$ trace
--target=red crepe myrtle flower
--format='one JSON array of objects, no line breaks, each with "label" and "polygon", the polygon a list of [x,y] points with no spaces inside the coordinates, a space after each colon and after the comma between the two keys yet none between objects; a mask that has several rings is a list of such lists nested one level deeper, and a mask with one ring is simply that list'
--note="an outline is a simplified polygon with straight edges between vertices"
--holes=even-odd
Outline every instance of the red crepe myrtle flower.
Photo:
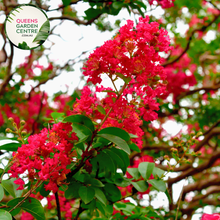
[{"label": "red crepe myrtle flower", "polygon": [[203,214],[201,220],[220,220],[220,214],[214,213],[216,214]]},{"label": "red crepe myrtle flower", "polygon": [[[174,1],[176,0],[157,0],[156,1],[160,6],[161,4],[161,7],[165,9],[166,8],[170,8],[174,6]],[[149,4],[152,5],[155,1],[155,0],[149,0]]]},{"label": "red crepe myrtle flower", "polygon": [[[24,173],[28,170],[28,176],[31,181],[35,179],[43,181],[45,180],[49,180],[49,183],[45,187],[46,190],[53,190],[55,193],[58,189],[57,185],[62,185],[64,180],[66,179],[66,175],[71,171],[66,168],[73,160],[74,153],[73,146],[74,141],[79,140],[73,131],[70,123],[57,123],[59,124],[54,124],[51,130],[45,128],[38,134],[33,135],[28,138],[28,144],[24,144],[18,149],[17,153],[13,153],[12,165],[9,171],[12,177],[18,178],[18,175]],[[15,183],[20,184],[19,189],[22,189],[22,183],[24,186],[24,182],[21,182],[21,179],[17,179]]]}]

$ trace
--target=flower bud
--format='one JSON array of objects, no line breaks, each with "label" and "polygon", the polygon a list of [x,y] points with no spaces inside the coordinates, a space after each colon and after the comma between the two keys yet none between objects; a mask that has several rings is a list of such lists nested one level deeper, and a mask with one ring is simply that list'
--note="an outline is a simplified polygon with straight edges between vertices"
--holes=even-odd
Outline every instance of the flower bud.
[{"label": "flower bud", "polygon": [[203,134],[201,131],[197,133],[196,136],[197,137],[204,135]]},{"label": "flower bud", "polygon": [[202,152],[201,151],[197,151],[195,154],[197,155],[195,156],[201,156],[202,154]]},{"label": "flower bud", "polygon": [[14,120],[11,116],[9,119],[8,117],[8,121],[12,123],[14,122]]},{"label": "flower bud", "polygon": [[177,153],[179,151],[175,148],[171,148],[171,150],[173,153]]},{"label": "flower bud", "polygon": [[6,130],[4,130],[8,133],[12,133],[13,132],[10,128],[6,128]]},{"label": "flower bud", "polygon": [[192,163],[191,159],[187,159],[186,161],[185,159],[185,163],[190,164]]},{"label": "flower bud", "polygon": [[178,141],[178,137],[173,137],[173,141]]},{"label": "flower bud", "polygon": [[170,161],[170,159],[168,155],[166,155],[165,154],[164,159]]},{"label": "flower bud", "polygon": [[23,120],[21,120],[20,123],[21,126],[24,126],[26,122]]},{"label": "flower bud", "polygon": [[195,131],[193,131],[190,133],[190,137],[196,136],[195,135]]},{"label": "flower bud", "polygon": [[27,132],[26,131],[22,131],[21,134],[23,136],[27,135]]}]

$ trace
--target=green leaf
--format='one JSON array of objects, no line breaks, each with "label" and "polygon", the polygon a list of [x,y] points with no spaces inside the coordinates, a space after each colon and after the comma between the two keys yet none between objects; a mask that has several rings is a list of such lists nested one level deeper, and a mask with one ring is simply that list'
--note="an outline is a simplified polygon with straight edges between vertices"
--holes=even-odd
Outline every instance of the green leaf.
[{"label": "green leaf", "polygon": [[85,204],[87,204],[92,201],[95,195],[95,190],[93,188],[84,186],[81,186],[79,190],[79,195]]},{"label": "green leaf", "polygon": [[[40,220],[45,220],[45,218],[44,209],[39,200],[35,199],[36,198],[29,197],[29,198],[25,200],[26,201],[19,206],[21,208],[32,215],[35,219]],[[13,207],[23,200],[23,197],[22,197],[11,200],[7,204],[7,206]]]},{"label": "green leaf", "polygon": [[129,135],[131,139],[136,138],[138,138],[138,136],[131,133],[129,133]]},{"label": "green leaf", "polygon": [[101,153],[97,155],[96,159],[100,166],[100,172],[104,172],[104,175],[107,176],[111,176],[115,175],[116,171],[116,166],[113,159],[107,154],[103,151]]},{"label": "green leaf", "polygon": [[[111,205],[105,205],[98,200],[96,202],[96,206],[99,211],[103,214],[102,218],[98,218],[98,219],[102,220],[106,220],[113,219],[109,217],[112,216],[113,210],[113,206]],[[105,216],[107,217],[109,218],[104,218],[104,217]]]},{"label": "green leaf", "polygon": [[90,216],[93,216],[94,215],[94,211],[96,207],[96,200],[92,200],[89,204],[88,207],[89,205],[89,210]]},{"label": "green leaf", "polygon": [[135,3],[146,10],[147,8],[146,4],[142,3],[144,2],[138,1],[136,0]]},{"label": "green leaf", "polygon": [[135,180],[138,180],[140,177],[141,176],[138,170],[138,168],[127,168],[128,173],[133,177],[134,177]]},{"label": "green leaf", "polygon": [[154,167],[153,172],[154,173],[152,173],[155,178],[158,176],[160,179],[162,177],[165,172],[165,171],[157,167]]},{"label": "green leaf", "polygon": [[129,179],[123,176],[125,175],[121,173],[116,173],[115,177],[112,183],[116,184],[118,186],[122,187],[126,187],[130,185],[132,180],[133,179]]},{"label": "green leaf", "polygon": [[138,169],[142,176],[145,180],[148,180],[152,173],[154,169],[155,165],[154,163],[147,162],[143,162],[139,164]]},{"label": "green leaf", "polygon": [[148,184],[149,182],[153,187],[159,191],[165,192],[166,190],[166,185],[164,181],[162,180],[150,179],[152,180],[148,180]]},{"label": "green leaf", "polygon": [[97,108],[100,113],[106,115],[106,112],[104,108],[100,105],[98,105]]},{"label": "green leaf", "polygon": [[90,129],[92,131],[96,130],[95,129],[94,125],[90,118],[87,117],[83,115],[73,115],[65,117],[64,121],[69,122],[75,123],[74,122],[84,125]]},{"label": "green leaf", "polygon": [[129,202],[124,203],[122,202],[117,202],[119,203],[115,203],[114,205],[116,209],[116,210],[123,211],[124,214],[127,215],[132,215],[132,219],[137,219],[139,220],[140,218],[140,213],[139,216],[135,218],[135,217],[133,218],[135,210],[135,205]]},{"label": "green leaf", "polygon": [[4,190],[1,184],[0,187],[0,201],[3,199],[4,195]]},{"label": "green leaf", "polygon": [[94,187],[95,192],[95,196],[102,204],[107,205],[107,200],[105,195],[102,190],[96,187]]},{"label": "green leaf", "polygon": [[128,133],[124,130],[117,127],[109,127],[105,128],[98,132],[98,134],[108,134],[117,136],[121,138],[126,141],[126,142],[130,140],[130,137]]},{"label": "green leaf", "polygon": [[69,184],[67,190],[65,192],[65,198],[67,199],[78,198],[79,196],[79,192],[78,192],[80,188],[82,185],[78,182],[73,182]]},{"label": "green leaf", "polygon": [[110,157],[114,160],[117,167],[122,169],[122,170],[125,174],[127,167],[125,165],[124,160],[123,162],[122,157],[121,159],[119,155],[112,151],[113,148],[109,149],[106,149],[105,151],[109,156]]},{"label": "green leaf", "polygon": [[51,115],[52,117],[56,123],[61,122],[62,122],[64,117],[62,116],[66,115],[64,113],[55,112],[51,113]]},{"label": "green leaf", "polygon": [[112,3],[112,7],[114,7],[116,9],[121,9],[123,7],[124,3],[122,2],[114,2]]},{"label": "green leaf", "polygon": [[89,139],[92,135],[92,131],[87,127],[86,126],[79,123],[72,123],[73,130],[76,134],[79,139],[80,139],[79,143],[83,141],[89,140]]},{"label": "green leaf", "polygon": [[97,199],[96,204],[96,206],[101,213],[105,216],[106,215],[105,206],[106,205],[104,205],[99,201]]},{"label": "green leaf", "polygon": [[141,152],[141,151],[138,146],[134,143],[130,144],[129,145],[130,149],[139,153]]},{"label": "green leaf", "polygon": [[101,144],[103,143],[98,142],[94,144],[93,145],[92,147],[94,148],[97,148],[103,145]]},{"label": "green leaf", "polygon": [[110,201],[115,202],[121,199],[121,193],[119,189],[113,184],[110,183],[106,183],[104,188],[105,192],[105,194],[107,197],[107,199],[112,200]]},{"label": "green leaf", "polygon": [[[8,171],[3,170],[5,169],[0,168],[0,177],[6,172]],[[9,161],[9,163],[10,163],[10,162]]]},{"label": "green leaf", "polygon": [[131,81],[131,77],[127,77],[122,74],[123,73],[116,72],[115,74],[120,78],[127,84]]},{"label": "green leaf", "polygon": [[68,6],[71,2],[71,0],[62,0],[64,6]]},{"label": "green leaf", "polygon": [[166,189],[165,193],[169,201],[169,203],[172,203],[171,197],[167,189]]},{"label": "green leaf", "polygon": [[50,29],[50,24],[48,19],[47,21],[45,21],[39,30],[39,31],[36,36],[34,40],[33,41],[33,42],[37,42],[37,40],[39,44],[40,41],[44,41],[48,38]]},{"label": "green leaf", "polygon": [[98,9],[90,8],[85,11],[87,21],[88,20],[90,20],[96,17],[103,12],[101,11],[103,10]]},{"label": "green leaf", "polygon": [[135,5],[132,1],[129,5],[132,7],[130,8],[137,9],[143,18],[144,17],[145,17],[144,13],[142,12],[139,5]]},{"label": "green leaf", "polygon": [[[80,174],[80,177],[81,179],[78,180],[84,183],[84,184],[89,185],[96,187],[104,187],[104,185],[100,180],[90,177],[92,176],[86,173],[84,174]],[[81,178],[82,176],[83,178]]]},{"label": "green leaf", "polygon": [[137,190],[140,192],[145,192],[148,188],[148,184],[145,180],[141,180],[137,182],[131,182],[131,183],[135,188]]},{"label": "green leaf", "polygon": [[12,217],[10,213],[4,210],[0,209],[0,219],[3,220],[12,220]]},{"label": "green leaf", "polygon": [[104,185],[100,180],[91,178],[90,181],[91,186],[98,187],[104,187]]},{"label": "green leaf", "polygon": [[97,136],[102,137],[112,142],[117,145],[117,146],[128,154],[130,154],[130,149],[127,143],[121,138],[117,136],[109,134],[97,134]]},{"label": "green leaf", "polygon": [[130,164],[130,160],[128,154],[122,150],[117,148],[111,148],[111,152],[112,151],[120,157],[123,161],[125,165],[126,169],[127,169],[127,168]]},{"label": "green leaf", "polygon": [[46,190],[45,188],[45,184],[46,185],[50,182],[45,182],[41,185],[40,190],[41,191],[39,191],[42,196],[45,197],[46,197],[50,194],[50,190]]},{"label": "green leaf", "polygon": [[21,145],[22,144],[13,142],[11,143],[7,143],[3,145],[0,146],[0,150],[15,151],[17,151],[18,147],[21,147]]},{"label": "green leaf", "polygon": [[15,189],[13,183],[14,179],[9,179],[7,180],[3,180],[1,183],[3,187],[11,196],[15,198],[16,197],[15,193]]}]

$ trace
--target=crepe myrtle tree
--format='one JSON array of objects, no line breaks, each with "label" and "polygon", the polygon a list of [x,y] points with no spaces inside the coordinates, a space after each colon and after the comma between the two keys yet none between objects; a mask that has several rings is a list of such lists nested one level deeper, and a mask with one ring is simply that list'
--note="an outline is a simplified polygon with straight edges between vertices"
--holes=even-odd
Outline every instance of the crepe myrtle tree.
[{"label": "crepe myrtle tree", "polygon": [[[43,45],[31,51],[22,63],[14,65],[17,57],[14,46],[7,40],[4,30],[4,23],[0,24],[1,38],[0,65],[0,141],[1,164],[0,175],[0,217],[6,219],[107,219],[192,219],[195,215],[203,220],[212,219],[219,219],[219,155],[220,116],[219,97],[220,80],[219,69],[219,30],[220,1],[162,0],[150,1],[140,0],[125,0],[119,1],[91,0],[63,0],[57,6],[51,1],[29,1],[46,12],[52,25],[50,36],[57,36],[56,29],[66,22],[71,22],[77,26],[96,26],[99,32],[113,31],[112,38],[92,51],[82,51],[81,55],[75,59],[71,57],[61,65],[51,60],[48,54],[53,44],[49,48]],[[73,93],[60,91],[51,97],[41,87],[66,72],[72,73],[76,63],[82,63],[82,79],[84,86],[75,89]],[[2,22],[12,9],[23,2],[3,0],[0,4]],[[173,185],[185,180],[177,199]],[[125,25],[121,25],[121,12],[126,11],[130,16]],[[85,7],[84,16],[79,15],[78,8],[80,4]],[[171,123],[175,132],[170,133],[165,129]],[[106,77],[110,82],[107,88],[103,81]],[[112,25],[111,16],[115,16],[116,22]],[[27,85],[31,85],[29,91],[23,88]],[[43,63],[41,58],[47,59],[47,64]],[[211,211],[205,214],[205,207]],[[159,198],[162,193],[165,199]]]}]

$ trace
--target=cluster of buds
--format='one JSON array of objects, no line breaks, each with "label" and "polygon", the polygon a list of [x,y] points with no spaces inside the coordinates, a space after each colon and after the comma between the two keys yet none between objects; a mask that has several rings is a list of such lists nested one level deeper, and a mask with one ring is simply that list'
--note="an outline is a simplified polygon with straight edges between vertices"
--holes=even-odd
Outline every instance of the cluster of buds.
[{"label": "cluster of buds", "polygon": [[[173,171],[175,167],[179,164],[184,164],[182,163],[188,164],[192,164],[194,156],[195,157],[197,157],[201,155],[201,152],[199,151],[196,152],[191,149],[191,146],[198,143],[198,139],[202,134],[203,133],[199,132],[196,134],[192,132],[190,135],[190,139],[185,141],[177,137],[174,137],[173,140],[173,147],[170,149],[172,157],[170,159],[170,156],[166,155],[165,154],[164,159],[168,161],[167,166],[168,164],[168,169],[169,171]],[[176,164],[171,165],[170,160],[172,158],[174,158],[176,162]]]},{"label": "cluster of buds", "polygon": [[8,133],[12,133],[18,136],[18,141],[22,142],[23,144],[24,142],[24,138],[26,137],[27,133],[28,132],[24,129],[26,122],[23,120],[20,121],[20,125],[18,128],[18,125],[17,125],[12,117],[11,116],[8,120],[11,124],[12,122],[12,125],[13,129],[7,128],[6,127],[6,132]]}]

